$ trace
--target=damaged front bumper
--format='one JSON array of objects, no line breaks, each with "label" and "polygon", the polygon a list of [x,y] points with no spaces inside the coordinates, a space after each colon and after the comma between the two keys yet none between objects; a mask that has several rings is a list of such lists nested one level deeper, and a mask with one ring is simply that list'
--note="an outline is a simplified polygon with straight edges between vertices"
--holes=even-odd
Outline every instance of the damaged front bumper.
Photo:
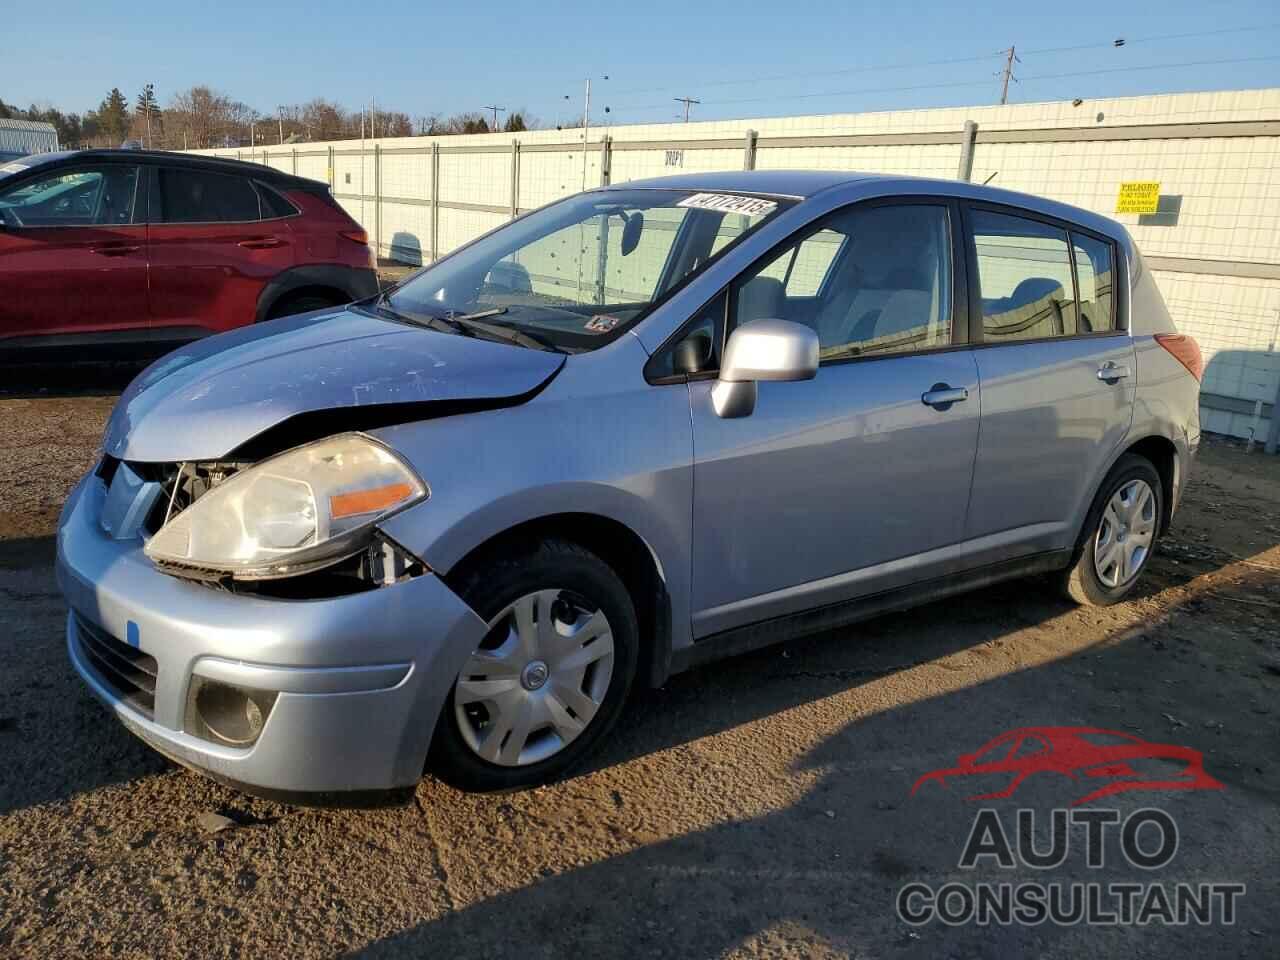
[{"label": "damaged front bumper", "polygon": [[[79,675],[133,733],[170,758],[255,793],[330,796],[325,799],[412,786],[421,776],[433,730],[458,671],[485,635],[485,623],[436,576],[427,574],[359,593],[317,600],[282,600],[240,595],[161,574],[143,554],[141,540],[114,540],[98,523],[106,488],[92,473],[73,492],[63,512],[57,539],[57,575],[70,608],[66,636],[70,658]],[[262,693],[266,705],[250,744],[220,741],[192,717],[196,690],[207,683]]]}]

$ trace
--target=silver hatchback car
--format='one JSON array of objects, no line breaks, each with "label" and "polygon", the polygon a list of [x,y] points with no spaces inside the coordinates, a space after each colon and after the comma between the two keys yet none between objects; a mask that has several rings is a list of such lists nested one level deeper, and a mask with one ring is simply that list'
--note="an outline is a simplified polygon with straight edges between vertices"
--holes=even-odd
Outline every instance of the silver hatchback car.
[{"label": "silver hatchback car", "polygon": [[76,671],[134,733],[170,758],[251,792],[330,800],[414,785],[426,769],[467,790],[511,789],[558,777],[597,745],[617,719],[630,689],[716,658],[1015,576],[1052,572],[1077,602],[1108,605],[1130,593],[1177,506],[1198,442],[1199,348],[1176,331],[1149,272],[1123,227],[1083,209],[966,183],[824,172],[749,172],[686,176],[606,187],[559,201],[489,233],[374,299],[208,338],[157,361],[127,389],[108,423],[100,461],[71,494],[58,529],[58,575],[69,604],[67,647]]}]

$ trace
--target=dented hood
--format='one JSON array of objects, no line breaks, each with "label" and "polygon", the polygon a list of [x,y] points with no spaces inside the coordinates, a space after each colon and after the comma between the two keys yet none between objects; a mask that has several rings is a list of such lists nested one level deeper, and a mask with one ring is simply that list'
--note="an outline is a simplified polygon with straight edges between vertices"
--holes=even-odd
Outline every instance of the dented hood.
[{"label": "dented hood", "polygon": [[389,414],[403,420],[426,418],[445,404],[507,400],[534,392],[561,368],[563,355],[466,337],[393,322],[351,308],[269,322],[198,341],[151,364],[124,392],[109,421],[104,440],[105,452],[120,459],[152,463],[220,459],[269,429],[301,415],[333,410],[335,430],[359,428],[362,414],[368,414],[371,425],[385,423]]}]

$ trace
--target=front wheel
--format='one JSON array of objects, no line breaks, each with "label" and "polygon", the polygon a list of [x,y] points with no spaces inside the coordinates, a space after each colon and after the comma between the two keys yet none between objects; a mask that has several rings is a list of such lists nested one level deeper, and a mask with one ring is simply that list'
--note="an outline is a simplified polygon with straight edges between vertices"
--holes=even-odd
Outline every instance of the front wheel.
[{"label": "front wheel", "polygon": [[1103,483],[1086,519],[1081,541],[1077,547],[1075,564],[1064,573],[1062,585],[1067,595],[1080,604],[1095,606],[1111,605],[1123,599],[1132,591],[1151,556],[1163,511],[1163,489],[1159,475],[1148,459],[1128,453],[1116,465]]},{"label": "front wheel", "polygon": [[572,543],[549,541],[506,557],[495,556],[466,575],[458,590],[462,598],[487,621],[488,631],[459,674],[438,724],[430,764],[440,778],[461,789],[483,792],[519,789],[555,780],[586,757],[603,739],[620,714],[637,667],[638,625],[630,595],[616,573],[596,556]]}]

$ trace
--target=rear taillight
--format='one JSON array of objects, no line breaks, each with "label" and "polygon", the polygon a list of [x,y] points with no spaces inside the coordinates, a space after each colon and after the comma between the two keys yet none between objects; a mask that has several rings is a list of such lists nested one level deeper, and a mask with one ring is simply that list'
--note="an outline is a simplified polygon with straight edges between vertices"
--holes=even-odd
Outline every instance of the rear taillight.
[{"label": "rear taillight", "polygon": [[1154,335],[1155,340],[1185,366],[1198,382],[1202,380],[1204,365],[1203,358],[1197,341],[1193,338],[1184,334],[1175,334],[1163,333]]},{"label": "rear taillight", "polygon": [[363,245],[368,245],[368,236],[366,231],[362,229],[354,230],[339,231],[341,236],[358,244]]}]

